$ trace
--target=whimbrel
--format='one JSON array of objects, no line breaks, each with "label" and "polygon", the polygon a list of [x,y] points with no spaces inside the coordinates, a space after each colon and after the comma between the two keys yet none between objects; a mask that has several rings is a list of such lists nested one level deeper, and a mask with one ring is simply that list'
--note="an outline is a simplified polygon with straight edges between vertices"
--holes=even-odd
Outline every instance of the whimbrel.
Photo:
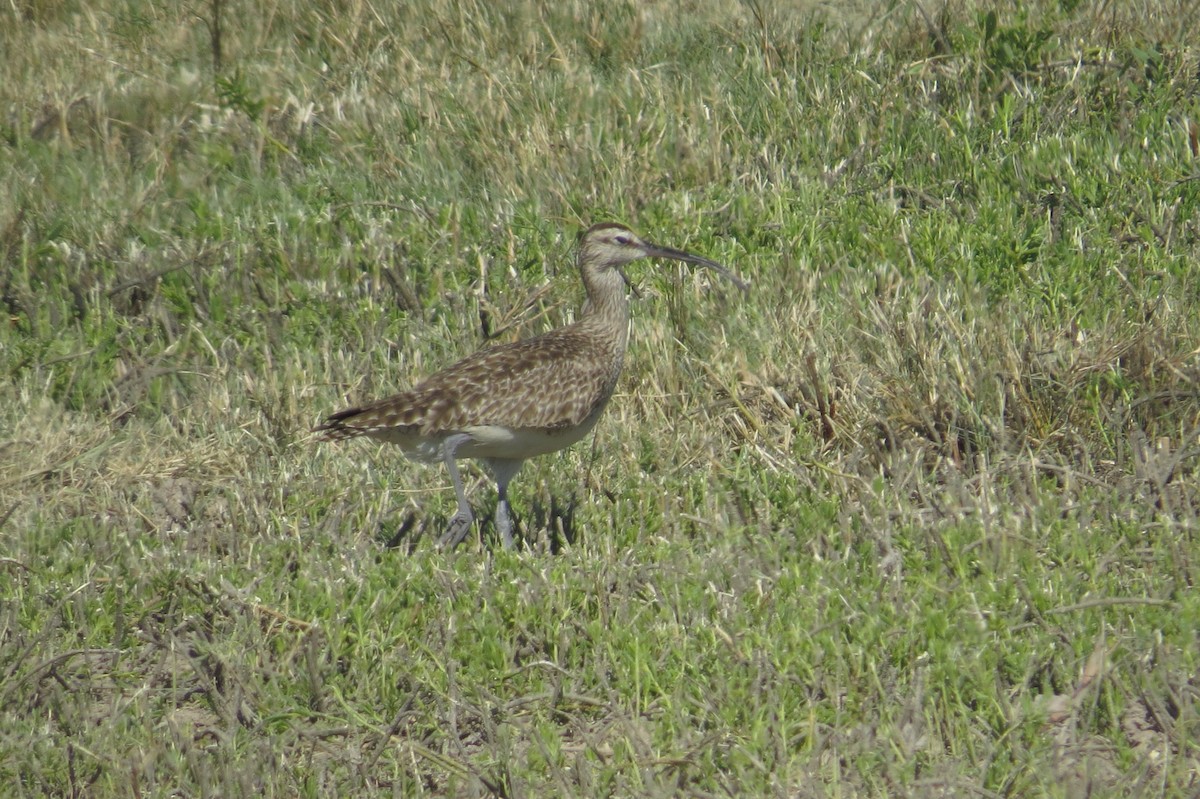
[{"label": "whimbrel", "polygon": [[719,264],[684,251],[647,243],[621,224],[603,223],[590,227],[579,239],[577,263],[587,296],[580,318],[574,323],[525,340],[484,349],[432,375],[416,387],[387,398],[334,413],[315,429],[331,441],[363,436],[399,445],[409,457],[425,462],[443,462],[452,478],[458,506],[439,545],[453,547],[464,539],[474,519],[455,459],[474,458],[486,462],[499,490],[494,524],[507,549],[513,542],[507,487],[526,459],[565,448],[583,438],[593,428],[615,390],[628,342],[629,322],[628,279],[622,267],[642,257],[672,259],[711,268],[745,291],[749,285]]}]

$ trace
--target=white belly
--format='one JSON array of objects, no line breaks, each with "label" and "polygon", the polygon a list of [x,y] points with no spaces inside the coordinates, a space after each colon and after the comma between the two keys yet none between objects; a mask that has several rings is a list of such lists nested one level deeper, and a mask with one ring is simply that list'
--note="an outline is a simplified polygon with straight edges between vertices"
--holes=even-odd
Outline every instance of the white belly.
[{"label": "white belly", "polygon": [[470,436],[469,440],[459,445],[455,454],[456,458],[501,459],[522,460],[566,448],[582,439],[592,430],[601,415],[598,411],[578,426],[556,430],[549,430],[534,428],[514,428],[498,425],[479,425],[423,437],[410,428],[386,428],[367,433],[370,437],[400,446],[410,458],[426,462],[436,462],[442,459],[442,442],[448,437],[462,433]]},{"label": "white belly", "polygon": [[463,432],[471,436],[471,440],[459,446],[456,455],[463,458],[500,459],[515,459],[520,460],[545,454],[565,448],[584,438],[594,426],[600,414],[596,415],[579,426],[553,431],[525,428],[514,429],[501,426],[478,426],[467,428]]}]

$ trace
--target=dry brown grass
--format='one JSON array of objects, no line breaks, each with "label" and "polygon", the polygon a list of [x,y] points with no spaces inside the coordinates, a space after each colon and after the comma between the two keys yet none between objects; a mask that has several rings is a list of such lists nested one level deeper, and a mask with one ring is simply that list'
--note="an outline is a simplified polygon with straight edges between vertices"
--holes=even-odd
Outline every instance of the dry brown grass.
[{"label": "dry brown grass", "polygon": [[[1192,796],[1197,782],[1198,323],[1193,47],[1189,4],[923,4],[845,9],[754,4],[463,4],[226,4],[219,66],[210,3],[184,13],[151,5],[18,3],[1,26],[0,303],[0,779],[16,795],[771,795]],[[749,300],[671,266],[641,268],[628,372],[594,440],[528,465],[513,499],[530,551],[511,556],[480,543],[446,555],[428,545],[453,507],[443,474],[374,449],[318,447],[306,431],[335,405],[401,387],[491,340],[510,340],[569,320],[578,299],[569,253],[577,226],[608,217],[731,264],[755,280]]]}]

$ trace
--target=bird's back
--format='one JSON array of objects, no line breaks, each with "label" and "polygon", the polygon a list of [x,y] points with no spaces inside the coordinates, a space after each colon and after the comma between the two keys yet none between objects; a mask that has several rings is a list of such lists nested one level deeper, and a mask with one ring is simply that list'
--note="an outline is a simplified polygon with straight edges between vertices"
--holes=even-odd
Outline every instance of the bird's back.
[{"label": "bird's back", "polygon": [[317,429],[333,439],[367,435],[403,445],[473,428],[488,427],[555,433],[593,423],[613,392],[620,372],[624,350],[622,337],[603,336],[581,322],[528,339],[482,350],[438,372],[415,387],[385,399],[337,413]]}]

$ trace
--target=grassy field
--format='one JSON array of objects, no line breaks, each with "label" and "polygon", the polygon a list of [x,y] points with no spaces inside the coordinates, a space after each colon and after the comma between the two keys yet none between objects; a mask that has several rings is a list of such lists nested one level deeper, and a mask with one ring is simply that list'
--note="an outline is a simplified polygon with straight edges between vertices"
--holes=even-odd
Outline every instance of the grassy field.
[{"label": "grassy field", "polygon": [[[1200,205],[1200,11],[1193,2],[736,3],[713,0],[510,2],[16,0],[0,9],[0,489],[0,783],[6,796],[1195,797],[1200,790]],[[447,474],[370,443],[320,444],[307,431],[332,409],[399,389],[482,346],[533,334],[572,319],[583,295],[572,262],[575,234],[604,219],[722,262],[754,281],[748,297],[681,265],[638,263],[631,348],[618,394],[594,434],[568,451],[531,461],[512,486],[521,550],[499,550],[489,522],[453,553],[433,546],[455,505]],[[485,520],[496,498],[486,474],[468,465],[468,493]]]}]

